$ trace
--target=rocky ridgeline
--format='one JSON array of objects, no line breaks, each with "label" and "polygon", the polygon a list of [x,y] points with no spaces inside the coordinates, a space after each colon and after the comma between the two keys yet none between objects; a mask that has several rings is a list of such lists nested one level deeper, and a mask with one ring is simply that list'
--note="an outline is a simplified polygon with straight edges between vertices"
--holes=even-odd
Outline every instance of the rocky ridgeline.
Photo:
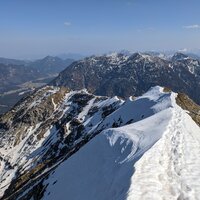
[{"label": "rocky ridgeline", "polygon": [[196,59],[191,58],[186,55],[179,53],[175,54],[171,59],[166,59],[153,55],[136,53],[128,56],[121,54],[114,54],[102,56],[93,56],[80,61],[75,62],[72,64],[57,77],[51,84],[55,86],[65,86],[72,89],[78,89],[87,88],[91,92],[98,95],[114,96],[115,95],[123,97],[128,97],[132,95],[138,96],[147,91],[150,87],[158,85],[170,88],[176,92],[183,92],[198,103],[200,103],[200,61]]},{"label": "rocky ridgeline", "polygon": [[[143,99],[131,97],[125,101],[120,98],[116,97],[111,98],[103,96],[96,96],[87,92],[86,90],[76,91],[71,91],[67,88],[52,87],[48,86],[41,89],[22,100],[11,110],[0,117],[0,171],[1,175],[0,180],[0,196],[3,196],[2,199],[41,199],[46,187],[45,181],[57,166],[76,152],[84,145],[99,133],[106,129],[119,127],[139,121],[146,118],[151,115],[153,111],[148,111],[149,106],[153,108],[157,101],[150,100],[149,102],[145,96]],[[188,110],[192,118],[199,124],[199,115],[200,107],[191,100],[185,94],[178,94],[176,101],[182,108]],[[169,94],[171,91],[165,88],[162,92]]]},{"label": "rocky ridgeline", "polygon": [[[106,116],[114,112],[124,102],[117,98],[97,97],[84,91],[71,92],[66,88],[60,88],[46,87],[39,90],[35,93],[19,102],[15,107],[0,118],[0,152],[1,169],[0,190],[5,192],[4,198],[15,199],[21,194],[25,200],[38,186],[51,169],[56,167],[62,160],[66,159],[88,141],[106,127],[119,126],[121,122],[115,122],[104,124],[104,120]],[[26,193],[24,192],[31,186],[33,186],[32,190]],[[10,186],[6,185],[11,182]]]}]

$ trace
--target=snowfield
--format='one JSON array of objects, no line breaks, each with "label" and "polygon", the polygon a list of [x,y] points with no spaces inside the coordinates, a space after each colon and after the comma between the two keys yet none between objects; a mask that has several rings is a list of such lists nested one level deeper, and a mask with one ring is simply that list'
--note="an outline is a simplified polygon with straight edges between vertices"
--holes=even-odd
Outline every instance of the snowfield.
[{"label": "snowfield", "polygon": [[[164,93],[162,87],[155,87],[147,93],[134,101],[126,103],[114,113],[110,117],[122,114],[125,111],[129,116],[131,112],[136,112],[136,117],[139,109],[148,115],[145,119],[137,118],[137,122],[117,128],[106,129],[83,147],[75,154],[55,169],[44,183],[47,187],[43,199],[50,200],[59,199],[82,200],[169,200],[179,200],[183,199],[194,200],[200,200],[200,129],[188,114],[177,105],[175,99],[177,94],[173,93]],[[140,106],[134,106],[141,102]],[[125,105],[127,109],[124,109]]]},{"label": "snowfield", "polygon": [[152,196],[152,199],[183,199],[200,200],[200,158],[200,133],[199,128],[189,116],[184,111],[177,107],[173,112],[172,118],[161,139],[148,151],[142,157],[135,165],[136,170],[131,179],[131,184],[129,190],[129,199],[148,199]]},{"label": "snowfield", "polygon": [[[24,105],[27,110],[39,107],[41,112],[46,98],[51,100],[47,102],[52,104],[52,114],[43,122],[37,122],[31,126],[18,123],[14,128],[10,127],[9,131],[0,130],[3,135],[0,141],[0,199],[18,199],[71,200],[200,200],[200,128],[190,116],[187,111],[178,106],[176,102],[177,94],[172,92],[164,92],[163,87],[152,87],[146,94],[136,98],[131,97],[125,101],[117,97],[110,98],[91,95],[86,90],[66,92],[60,104],[53,97],[60,88],[41,89],[40,94],[26,105],[20,104],[19,112]],[[14,145],[15,138],[20,130],[22,134],[18,139],[18,143]],[[40,195],[33,195],[38,192],[38,188],[42,191]],[[46,161],[55,161],[51,163],[43,165]],[[41,132],[45,133],[40,137],[36,136]],[[65,140],[72,135],[71,140]],[[19,124],[19,129],[15,129]]]}]

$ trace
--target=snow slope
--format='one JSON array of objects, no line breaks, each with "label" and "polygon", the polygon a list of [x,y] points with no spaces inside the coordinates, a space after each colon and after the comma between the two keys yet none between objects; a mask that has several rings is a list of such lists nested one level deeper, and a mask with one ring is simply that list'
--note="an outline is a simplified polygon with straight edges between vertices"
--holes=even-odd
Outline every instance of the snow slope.
[{"label": "snow slope", "polygon": [[[47,181],[49,184],[45,193],[46,195],[43,199],[65,199],[66,195],[70,200],[80,200],[78,199],[90,200],[94,199],[99,200],[116,199],[114,200],[122,199],[126,199],[126,195],[130,185],[131,178],[134,173],[134,164],[142,155],[146,151],[161,137],[162,133],[168,125],[168,121],[171,117],[171,112],[169,109],[168,113],[162,112],[152,117],[136,123],[132,125],[128,125],[120,128],[110,129],[102,133],[86,145],[78,152],[68,160],[58,167],[55,172],[50,176],[50,180]],[[155,126],[155,123],[160,123],[159,127]],[[163,118],[167,118],[164,121]]]},{"label": "snow slope", "polygon": [[177,108],[173,110],[173,116],[163,136],[135,165],[136,171],[134,175],[131,179],[131,186],[129,189],[130,199],[149,199],[150,196],[153,199],[186,199],[199,200],[200,198],[200,129],[188,115],[184,111],[177,107]]},{"label": "snow slope", "polygon": [[[21,114],[21,108],[25,110],[26,121],[35,122],[31,125],[27,123],[19,123],[19,119],[12,118],[12,123],[9,128],[0,130],[2,135],[0,144],[0,198],[5,199],[34,199],[61,200],[65,199],[76,200],[136,200],[179,199],[199,200],[200,188],[200,129],[188,114],[189,111],[185,111],[176,104],[177,93],[163,91],[163,87],[154,87],[142,96],[135,98],[131,97],[125,101],[115,97],[111,98],[91,95],[86,90],[67,92],[63,89],[55,88],[45,88],[40,90],[28,101],[22,102],[15,110]],[[49,116],[44,113],[45,118],[42,122],[36,119],[48,108]],[[32,115],[31,108],[34,112],[39,111],[36,115]],[[63,98],[58,101],[59,95]],[[14,145],[15,139],[19,142]],[[13,113],[8,113],[11,118]]]},{"label": "snow slope", "polygon": [[[138,121],[129,125],[105,130],[93,139],[75,154],[56,168],[45,182],[47,187],[43,199],[51,200],[56,199],[66,199],[66,197],[71,200],[121,200],[125,199],[132,200],[145,200],[149,199],[153,200],[162,199],[187,199],[196,200],[200,199],[200,158],[200,129],[186,112],[175,103],[176,93],[163,93],[161,87],[156,87],[141,97],[142,101],[148,99],[148,102],[154,101],[154,105],[150,104],[143,104],[144,111],[149,114],[147,118]],[[129,113],[131,108],[128,102]],[[119,111],[111,115],[116,115]],[[118,110],[123,109],[123,106]],[[140,99],[139,97],[136,102]]]}]

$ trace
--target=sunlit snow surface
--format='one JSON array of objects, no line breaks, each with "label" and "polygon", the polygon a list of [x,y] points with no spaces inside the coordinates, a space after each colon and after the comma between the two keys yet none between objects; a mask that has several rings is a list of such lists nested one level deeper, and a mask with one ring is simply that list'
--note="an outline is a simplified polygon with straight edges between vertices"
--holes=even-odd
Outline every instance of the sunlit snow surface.
[{"label": "sunlit snow surface", "polygon": [[136,112],[137,117],[138,109],[142,109],[147,116],[145,119],[136,119],[137,122],[119,128],[107,129],[93,139],[70,158],[61,164],[49,177],[45,182],[47,187],[44,195],[44,199],[52,200],[54,199],[87,200],[121,200],[125,199],[132,200],[163,200],[200,199],[200,129],[185,111],[175,104],[175,100],[176,94],[172,93],[168,94],[161,92],[162,88],[156,87],[142,97],[136,100],[136,104],[142,101],[144,103],[137,106],[132,102],[126,102],[118,111],[110,116],[112,119],[118,116],[124,112],[128,115],[132,112]]}]

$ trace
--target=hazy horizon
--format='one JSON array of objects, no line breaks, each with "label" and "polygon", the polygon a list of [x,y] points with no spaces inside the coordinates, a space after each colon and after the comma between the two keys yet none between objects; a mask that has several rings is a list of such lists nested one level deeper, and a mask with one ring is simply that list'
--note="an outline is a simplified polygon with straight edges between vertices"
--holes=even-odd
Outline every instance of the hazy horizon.
[{"label": "hazy horizon", "polygon": [[152,2],[145,0],[104,0],[100,1],[88,0],[83,1],[79,0],[67,1],[62,0],[52,1],[45,0],[41,1],[37,0],[28,2],[24,0],[15,1],[7,0],[1,2],[0,13],[0,57],[4,57],[22,59],[31,59],[40,58],[49,55],[58,55],[64,53],[76,53],[85,55],[98,54],[114,51],[119,51],[123,49],[131,51],[164,51],[184,49],[200,49],[200,43],[199,36],[200,32],[200,14],[199,10],[200,4],[199,0],[191,0],[163,1],[155,0]]},{"label": "hazy horizon", "polygon": [[4,56],[0,55],[0,58],[11,59],[22,60],[33,61],[37,60],[42,59],[48,56],[57,57],[61,58],[62,59],[75,59],[75,60],[84,58],[85,57],[89,57],[94,55],[98,56],[103,55],[115,53],[122,53],[126,51],[131,53],[150,53],[148,52],[162,53],[166,55],[172,55],[178,52],[180,53],[187,54],[193,54],[197,56],[200,56],[200,49],[183,49],[165,50],[145,50],[141,51],[137,50],[133,50],[133,51],[125,49],[122,49],[117,51],[113,50],[114,51],[98,52],[99,53],[92,52],[87,54],[75,52],[66,52],[55,54],[39,54],[33,55],[35,54],[29,54],[22,56]]}]

